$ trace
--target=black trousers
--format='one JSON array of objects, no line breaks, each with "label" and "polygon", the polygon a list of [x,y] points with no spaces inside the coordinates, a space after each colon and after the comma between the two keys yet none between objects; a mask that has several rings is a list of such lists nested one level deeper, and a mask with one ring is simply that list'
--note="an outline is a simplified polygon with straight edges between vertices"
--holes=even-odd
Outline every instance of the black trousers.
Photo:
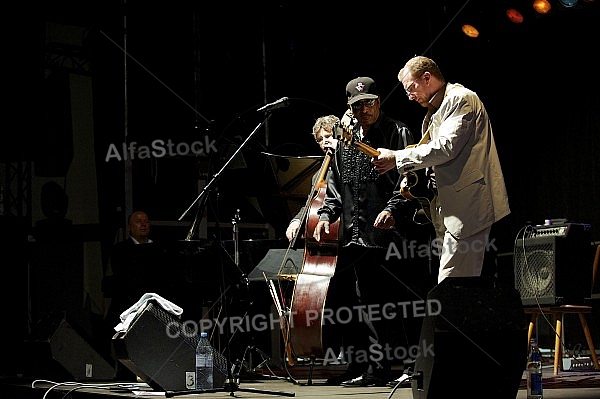
[{"label": "black trousers", "polygon": [[382,378],[389,378],[392,364],[401,363],[410,357],[409,349],[418,343],[422,318],[415,316],[412,312],[413,301],[425,300],[428,287],[418,288],[422,282],[414,277],[420,273],[416,260],[392,258],[386,259],[387,249],[369,248],[356,245],[350,245],[339,250],[335,274],[331,280],[327,298],[323,329],[324,345],[327,350],[343,351],[345,359],[349,364],[349,371],[355,374],[369,372]]}]

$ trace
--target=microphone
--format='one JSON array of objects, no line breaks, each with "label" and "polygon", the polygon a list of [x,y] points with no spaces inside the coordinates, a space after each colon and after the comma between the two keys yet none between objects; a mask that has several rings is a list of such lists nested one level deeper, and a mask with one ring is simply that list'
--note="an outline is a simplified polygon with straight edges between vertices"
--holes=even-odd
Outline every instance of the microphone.
[{"label": "microphone", "polygon": [[257,108],[257,112],[267,112],[271,111],[275,109],[286,107],[289,105],[289,98],[287,97],[282,97],[282,98],[274,102],[266,104],[258,109]]}]

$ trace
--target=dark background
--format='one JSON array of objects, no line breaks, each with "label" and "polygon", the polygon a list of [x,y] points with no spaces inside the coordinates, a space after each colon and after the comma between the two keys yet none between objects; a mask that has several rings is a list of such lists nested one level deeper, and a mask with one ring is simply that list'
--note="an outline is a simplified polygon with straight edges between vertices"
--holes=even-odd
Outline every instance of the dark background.
[{"label": "dark background", "polygon": [[[519,25],[508,23],[503,11],[507,1],[471,1],[466,3],[450,1],[410,1],[388,6],[374,2],[366,10],[308,2],[267,2],[261,5],[160,6],[131,0],[125,5],[108,2],[46,6],[46,20],[89,27],[83,46],[92,66],[94,97],[94,120],[101,206],[109,212],[123,203],[123,193],[116,189],[125,173],[121,162],[103,162],[110,143],[123,144],[126,117],[129,140],[148,145],[155,139],[189,143],[208,135],[216,141],[219,153],[158,172],[142,168],[134,179],[135,207],[149,209],[155,220],[176,220],[192,201],[197,176],[210,175],[219,170],[232,151],[252,132],[264,116],[255,109],[284,95],[291,99],[289,108],[277,110],[241,152],[249,168],[226,170],[219,183],[222,218],[228,221],[237,205],[230,195],[233,188],[237,202],[243,189],[260,198],[278,186],[261,151],[287,155],[319,155],[309,131],[315,118],[326,113],[341,114],[345,109],[345,83],[359,74],[374,77],[381,88],[384,110],[418,131],[424,110],[406,98],[395,75],[407,58],[420,53],[436,59],[449,81],[462,83],[479,93],[491,115],[513,213],[505,223],[510,239],[526,222],[540,223],[551,217],[596,225],[599,219],[598,190],[598,80],[593,77],[599,65],[594,56],[598,38],[598,4],[585,2],[573,9],[563,9],[557,2],[549,15],[537,16],[521,1],[525,22]],[[480,25],[481,37],[469,40],[457,28],[468,19]],[[282,234],[277,218],[264,215]],[[129,55],[125,74],[124,42]]]},{"label": "dark background", "polygon": [[[68,73],[74,73],[51,64],[49,54],[70,53],[87,62],[93,89],[93,113],[99,221],[92,234],[102,240],[104,248],[109,248],[117,230],[125,226],[125,162],[104,160],[110,145],[133,141],[146,146],[156,139],[188,143],[208,137],[215,140],[218,152],[199,157],[180,157],[134,161],[131,191],[134,208],[147,210],[154,221],[176,221],[198,195],[198,179],[210,179],[264,119],[258,107],[287,95],[290,107],[275,110],[244,148],[239,158],[220,175],[209,198],[207,217],[212,223],[229,223],[236,209],[240,209],[243,223],[269,223],[275,230],[275,238],[282,238],[288,221],[305,199],[305,191],[283,193],[277,172],[289,170],[288,162],[264,153],[293,156],[320,155],[310,131],[316,117],[330,113],[341,115],[346,108],[345,83],[357,76],[370,76],[378,82],[385,112],[407,123],[417,133],[425,110],[407,99],[396,75],[407,59],[420,53],[436,59],[448,81],[462,84],[478,92],[490,114],[513,213],[493,227],[500,252],[511,252],[522,227],[556,218],[592,225],[591,240],[597,242],[600,220],[599,193],[600,107],[597,51],[600,34],[600,4],[581,1],[577,8],[565,9],[556,0],[549,15],[537,16],[526,1],[514,1],[526,18],[520,26],[508,22],[503,12],[509,1],[403,1],[394,3],[374,1],[352,8],[348,3],[300,2],[224,3],[131,1],[45,2],[38,8],[23,5],[9,16],[4,37],[7,60],[7,114],[1,154],[2,162],[34,161],[34,176],[56,176],[59,180],[68,174],[73,148],[69,121]],[[83,33],[75,47],[48,42],[49,26],[81,26]],[[6,245],[18,255],[22,250],[22,239],[36,222],[26,215],[25,223],[7,224]],[[182,240],[194,215],[186,214],[183,227],[171,230],[157,226],[154,231],[162,240]],[[458,28],[468,20],[480,27],[481,37],[470,40]],[[217,239],[230,239],[228,227],[211,231]],[[240,238],[253,238],[247,229]]]}]

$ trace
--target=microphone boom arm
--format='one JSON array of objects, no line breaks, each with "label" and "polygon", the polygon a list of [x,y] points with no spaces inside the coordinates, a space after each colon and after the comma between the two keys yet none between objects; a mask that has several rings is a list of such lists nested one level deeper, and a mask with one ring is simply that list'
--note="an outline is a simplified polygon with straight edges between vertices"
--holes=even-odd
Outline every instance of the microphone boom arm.
[{"label": "microphone boom arm", "polygon": [[[202,190],[196,198],[182,214],[178,219],[178,221],[182,221],[184,217],[188,214],[195,204],[201,199],[206,196],[210,189],[214,184],[220,177],[223,172],[237,155],[246,145],[249,141],[256,133],[266,122],[271,115],[271,113],[267,112],[262,120],[254,129],[239,147],[224,164],[219,171],[215,173],[210,181],[204,186]],[[207,201],[202,201],[201,205],[204,207]],[[204,213],[197,212],[196,216]]]}]

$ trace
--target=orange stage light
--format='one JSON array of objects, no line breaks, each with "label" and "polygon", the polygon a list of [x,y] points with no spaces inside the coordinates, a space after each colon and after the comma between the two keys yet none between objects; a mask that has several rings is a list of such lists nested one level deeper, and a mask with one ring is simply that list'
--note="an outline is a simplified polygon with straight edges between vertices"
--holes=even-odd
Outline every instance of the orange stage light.
[{"label": "orange stage light", "polygon": [[551,5],[548,0],[534,0],[533,7],[536,12],[540,14],[547,14],[551,9]]},{"label": "orange stage light", "polygon": [[466,24],[462,26],[462,29],[463,33],[469,37],[473,38],[477,38],[479,36],[479,32],[474,26],[467,24]]},{"label": "orange stage light", "polygon": [[511,8],[506,11],[506,14],[510,21],[514,23],[521,23],[525,20],[524,19],[523,15],[517,10],[513,8]]}]

